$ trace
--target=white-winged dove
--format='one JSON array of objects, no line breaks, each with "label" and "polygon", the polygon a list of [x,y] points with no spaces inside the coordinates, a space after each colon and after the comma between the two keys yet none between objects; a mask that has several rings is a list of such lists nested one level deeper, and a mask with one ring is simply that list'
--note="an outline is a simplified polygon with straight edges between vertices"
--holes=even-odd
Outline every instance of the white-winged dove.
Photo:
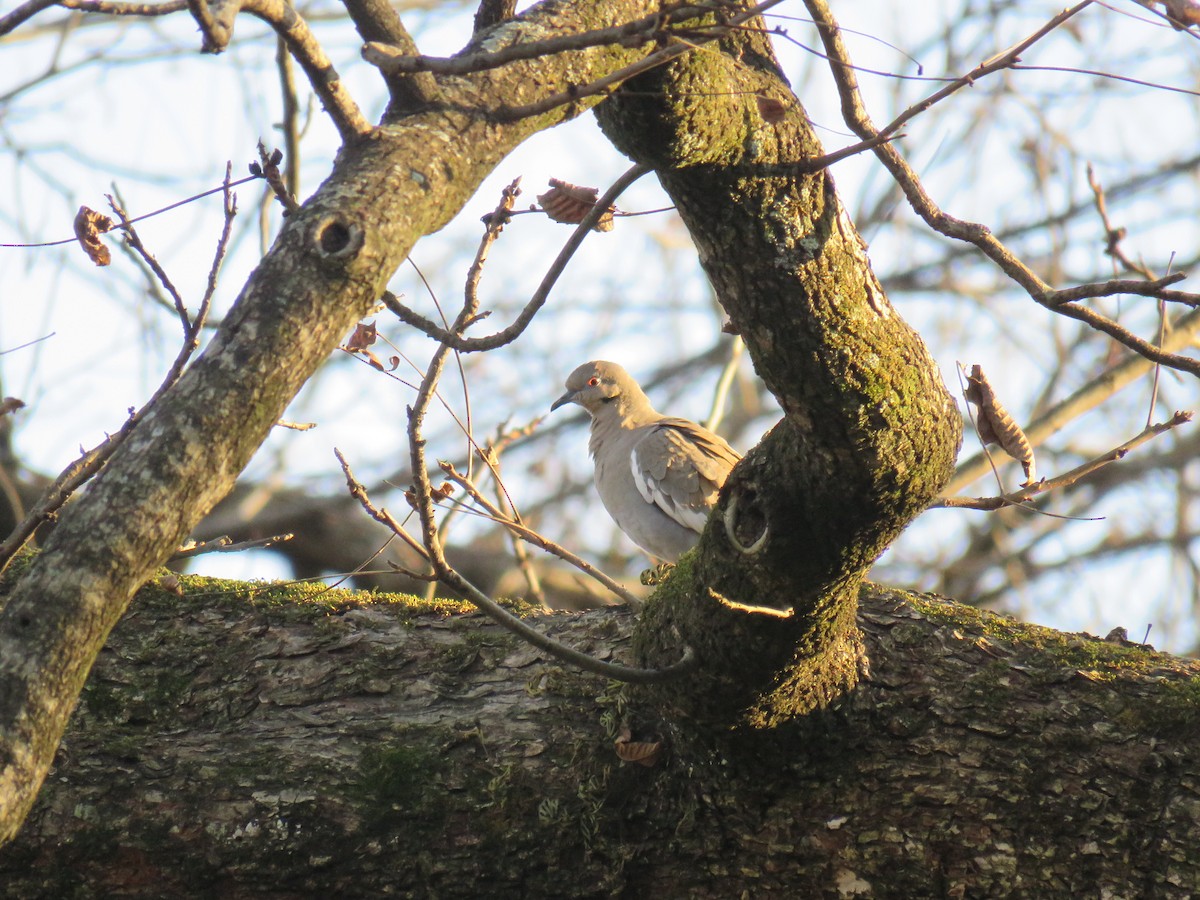
[{"label": "white-winged dove", "polygon": [[577,368],[566,380],[567,391],[552,404],[551,411],[571,402],[582,406],[592,417],[589,449],[595,463],[595,483],[602,502],[620,529],[650,555],[672,562],[695,545],[731,469],[741,457],[724,439],[688,420],[665,416],[655,411],[636,381],[619,364],[594,360]]}]

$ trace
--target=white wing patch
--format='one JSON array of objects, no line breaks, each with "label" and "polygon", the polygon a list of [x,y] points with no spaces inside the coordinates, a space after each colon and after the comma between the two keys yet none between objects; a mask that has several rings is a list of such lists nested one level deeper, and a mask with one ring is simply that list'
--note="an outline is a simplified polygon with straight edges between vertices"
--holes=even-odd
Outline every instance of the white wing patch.
[{"label": "white wing patch", "polygon": [[633,479],[639,493],[645,501],[657,507],[679,525],[697,533],[703,532],[712,504],[716,501],[717,487],[705,477],[709,464],[703,451],[674,428],[655,428],[633,447],[630,454],[630,462]]}]

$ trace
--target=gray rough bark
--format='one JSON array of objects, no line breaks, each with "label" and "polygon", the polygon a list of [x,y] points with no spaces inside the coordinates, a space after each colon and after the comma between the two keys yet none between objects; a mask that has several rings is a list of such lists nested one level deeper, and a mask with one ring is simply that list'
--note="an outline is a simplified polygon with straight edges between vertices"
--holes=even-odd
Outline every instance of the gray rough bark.
[{"label": "gray rough bark", "polygon": [[[599,77],[633,61],[646,50],[606,47],[522,62],[471,76],[443,79],[440,106],[386,123],[366,139],[342,149],[330,177],[287,223],[205,352],[147,415],[82,499],[72,505],[45,546],[45,554],[25,574],[0,619],[0,843],[12,836],[32,801],[97,652],[133,594],[228,489],[299,389],[358,319],[376,302],[394,272],[419,237],[438,229],[456,213],[494,166],[521,140],[587,107],[585,102],[512,122],[498,123],[490,113],[500,101],[517,106],[541,98],[547,86]],[[506,40],[615,25],[650,12],[651,3],[603,2],[543,5],[527,13],[524,26],[506,23]]]},{"label": "gray rough bark", "polygon": [[[837,708],[773,729],[745,729],[697,743],[687,721],[664,716],[612,683],[560,668],[477,614],[420,606],[401,597],[259,587],[187,578],[188,597],[148,588],[138,596],[99,660],[40,799],[19,839],[0,852],[2,894],[21,898],[206,896],[675,897],[1189,897],[1200,883],[1200,744],[1197,740],[1200,665],[1129,646],[1022,625],[936,598],[866,588],[858,612],[871,671]],[[543,617],[538,626],[600,656],[629,661],[634,621],[625,611]],[[612,741],[624,724],[637,740],[662,739],[666,753],[650,769],[617,760]]]},{"label": "gray rough bark", "polygon": [[[146,591],[102,657],[38,809],[21,838],[0,852],[5,885],[30,896],[199,893],[222,896],[407,894],[521,896],[696,895],[1054,896],[1080,892],[1182,896],[1195,884],[1197,666],[1146,652],[1010,625],[941,603],[861,589],[866,568],[949,477],[962,423],[923,345],[883,297],[827,173],[802,168],[821,152],[762,35],[745,33],[651,74],[605,106],[603,124],[621,148],[656,167],[694,236],[704,265],[786,418],[737,469],[696,554],[687,556],[635,625],[624,612],[548,618],[540,624],[577,647],[642,663],[675,662],[684,643],[696,650],[699,669],[665,688],[633,691],[557,668],[479,618],[435,613],[396,599],[372,601],[329,592],[302,604],[213,583],[184,598]],[[228,488],[295,391],[376,297],[417,236],[444,224],[508,148],[566,113],[500,125],[489,112],[613,70],[645,51],[609,48],[515,65],[465,79],[439,79],[437,104],[413,112],[414,93],[372,137],[343,151],[329,180],[289,222],[207,352],[152,412],[15,583],[0,620],[0,842],[12,835],[30,805],[94,658],[136,589]],[[545,33],[614,24],[649,11],[650,5],[600,0],[540,7],[524,15]],[[653,769],[618,765],[611,745],[622,726],[668,750]],[[795,104],[781,123],[765,122],[755,94]],[[747,612],[736,604],[792,611],[787,617]]]},{"label": "gray rough bark", "polygon": [[[757,372],[784,409],[785,417],[732,473],[693,566],[683,568],[668,597],[647,619],[638,650],[645,660],[665,664],[673,658],[680,639],[695,648],[707,666],[687,696],[668,686],[661,698],[691,715],[723,724],[741,719],[771,725],[830,702],[855,683],[861,649],[853,621],[858,585],[880,553],[937,495],[951,474],[961,437],[961,416],[923,342],[892,308],[869,265],[865,246],[842,207],[828,171],[805,172],[805,163],[824,154],[808,120],[783,78],[765,34],[747,30],[722,41],[722,53],[695,53],[641,76],[596,110],[601,123],[616,145],[640,162],[654,166],[698,247],[699,257],[734,328],[743,336]],[[746,615],[723,601],[793,610],[788,618]],[[778,122],[764,117],[758,98],[781,104],[789,112]]]}]

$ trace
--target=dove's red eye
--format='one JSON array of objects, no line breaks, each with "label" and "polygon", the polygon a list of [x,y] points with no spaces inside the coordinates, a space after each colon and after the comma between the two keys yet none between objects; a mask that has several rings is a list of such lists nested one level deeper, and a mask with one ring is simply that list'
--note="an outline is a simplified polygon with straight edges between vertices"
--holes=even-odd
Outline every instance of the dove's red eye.
[{"label": "dove's red eye", "polygon": [[590,386],[597,386],[600,382],[600,378],[594,376],[589,379],[588,384]]}]

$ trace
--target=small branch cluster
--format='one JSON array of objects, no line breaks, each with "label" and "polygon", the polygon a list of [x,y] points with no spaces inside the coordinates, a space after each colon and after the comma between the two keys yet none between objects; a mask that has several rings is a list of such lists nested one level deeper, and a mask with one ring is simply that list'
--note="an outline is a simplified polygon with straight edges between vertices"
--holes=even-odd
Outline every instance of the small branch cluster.
[{"label": "small branch cluster", "polygon": [[[383,523],[430,564],[429,575],[467,598],[489,616],[552,656],[594,673],[622,681],[648,683],[676,677],[694,665],[693,653],[686,649],[680,662],[665,669],[647,670],[602,662],[558,643],[520,620],[468,581],[447,561],[436,517],[437,505],[450,501],[456,484],[471,502],[471,511],[505,527],[509,533],[552,553],[580,568],[633,605],[639,601],[613,580],[573,554],[526,526],[499,480],[497,446],[477,453],[503,491],[505,510],[489,499],[471,478],[447,462],[439,465],[449,481],[435,488],[430,478],[422,430],[427,410],[435,395],[445,363],[466,329],[481,319],[478,286],[488,254],[509,220],[519,191],[519,179],[508,186],[495,210],[486,219],[485,232],[467,276],[462,307],[447,329],[437,329],[445,334],[424,373],[415,400],[408,410],[408,438],[413,486],[404,495],[418,516],[420,538],[413,537],[390,513],[371,504],[364,488],[353,476],[344,456],[338,454],[351,493],[375,520]],[[575,234],[586,233],[612,201],[603,199],[585,215]]]},{"label": "small branch cluster", "polygon": [[130,409],[128,418],[120,429],[65,468],[44,493],[41,499],[0,545],[0,572],[6,567],[43,522],[53,519],[72,494],[103,468],[105,463],[141,422],[144,415],[177,380],[199,345],[199,339],[214,296],[221,266],[231,239],[233,221],[237,213],[236,198],[232,190],[231,167],[227,165],[223,187],[224,203],[224,223],[209,271],[206,287],[195,316],[190,316],[182,298],[162,267],[141,241],[131,220],[114,198],[109,198],[129,246],[157,276],[163,288],[173,299],[183,330],[181,347],[158,389],[140,410]]},{"label": "small branch cluster", "polygon": [[[1077,305],[1077,301],[1126,294],[1146,296],[1194,306],[1200,304],[1200,295],[1165,290],[1181,276],[1155,281],[1110,280],[1057,291],[1049,286],[983,225],[954,218],[939,208],[925,189],[918,176],[890,142],[880,142],[873,150],[903,191],[913,209],[934,231],[975,245],[1036,302],[1054,312],[1078,320],[1103,333],[1156,363],[1200,376],[1200,360],[1168,352],[1133,334],[1115,321],[1087,307]],[[854,67],[826,0],[805,0],[820,34],[842,102],[843,118],[863,141],[894,135],[903,124],[951,95],[989,75],[1015,66],[1024,52],[1093,2],[1085,0],[1058,14],[1024,40],[998,54],[918,103],[911,106],[882,130],[872,124],[859,91]]]}]

